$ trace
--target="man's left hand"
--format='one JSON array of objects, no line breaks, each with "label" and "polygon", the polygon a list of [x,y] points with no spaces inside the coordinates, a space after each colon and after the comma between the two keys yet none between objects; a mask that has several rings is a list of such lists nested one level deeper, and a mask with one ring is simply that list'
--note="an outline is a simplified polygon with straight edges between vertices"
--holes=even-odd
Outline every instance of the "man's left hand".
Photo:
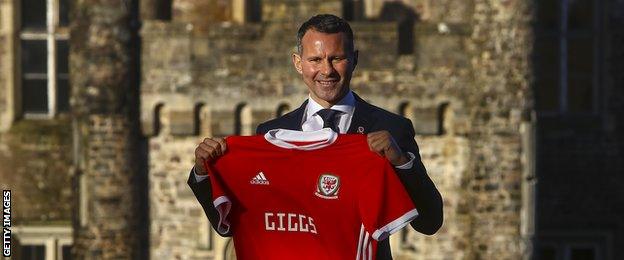
[{"label": "man's left hand", "polygon": [[368,144],[371,151],[375,152],[386,158],[391,164],[395,166],[399,166],[409,162],[409,160],[402,151],[388,131],[380,131],[369,133],[367,137]]}]

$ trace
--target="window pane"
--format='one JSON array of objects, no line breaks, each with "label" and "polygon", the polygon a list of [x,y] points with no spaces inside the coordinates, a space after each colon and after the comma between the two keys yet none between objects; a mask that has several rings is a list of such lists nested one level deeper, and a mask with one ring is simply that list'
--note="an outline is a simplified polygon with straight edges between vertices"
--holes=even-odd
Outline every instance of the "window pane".
[{"label": "window pane", "polygon": [[[593,11],[594,13],[593,4],[594,1],[590,0],[568,0],[569,5],[568,10],[568,26],[570,31],[581,30],[586,30],[591,31],[593,26]],[[550,2],[549,0],[544,2]]]},{"label": "window pane", "polygon": [[539,250],[537,258],[537,260],[556,260],[557,258],[557,256],[555,248],[551,247],[541,247]]},{"label": "window pane", "polygon": [[47,69],[47,45],[45,40],[21,40],[21,63],[22,73],[46,73]]},{"label": "window pane", "polygon": [[59,0],[59,25],[63,27],[68,26],[69,22],[69,11],[68,0]]},{"label": "window pane", "polygon": [[591,77],[585,76],[580,76],[570,75],[568,78],[568,103],[570,111],[575,112],[591,112],[593,104],[593,95],[592,82]]},{"label": "window pane", "polygon": [[39,113],[47,113],[48,109],[47,80],[43,79],[23,79],[22,84],[22,98],[23,110],[24,112]]},{"label": "window pane", "polygon": [[534,89],[536,104],[536,109],[539,111],[558,111],[559,107],[559,81],[556,74],[552,76],[537,77],[535,84]]},{"label": "window pane", "polygon": [[560,97],[559,96],[560,83],[559,76],[559,49],[560,51],[559,40],[557,37],[537,37],[535,43],[533,56],[534,72],[535,77],[534,90],[536,102],[536,109],[539,111],[554,111],[558,110]]},{"label": "window pane", "polygon": [[590,248],[573,248],[571,252],[571,260],[595,260],[596,258],[595,252],[594,249]]},{"label": "window pane", "polygon": [[570,75],[576,74],[591,75],[593,72],[594,57],[593,42],[593,38],[577,38],[573,39],[568,39],[568,71]]},{"label": "window pane", "polygon": [[554,31],[558,30],[559,25],[560,13],[560,4],[559,6],[560,1],[550,0],[539,0],[535,1],[537,10],[537,29],[540,30],[550,31]]},{"label": "window pane", "polygon": [[22,246],[21,251],[22,253],[21,260],[41,260],[45,259],[45,246],[39,245],[35,246],[29,245],[25,246]]},{"label": "window pane", "polygon": [[56,49],[57,53],[56,55],[57,59],[57,73],[64,73],[64,74],[68,73],[68,68],[69,48],[68,41],[64,40],[57,40],[57,45]]},{"label": "window pane", "polygon": [[45,30],[46,26],[46,0],[21,0],[21,22],[22,28],[36,29],[40,29]]},{"label": "window pane", "polygon": [[560,48],[559,37],[551,37],[545,36],[536,38],[533,57],[535,62],[534,64],[537,74],[542,74],[554,76],[559,73]]},{"label": "window pane", "polygon": [[65,73],[65,75],[60,75],[57,79],[57,108],[59,112],[65,112],[69,111],[69,94],[70,96],[69,89],[70,91],[68,77]]},{"label": "window pane", "polygon": [[71,252],[72,246],[62,246],[62,260],[70,260],[72,259]]}]

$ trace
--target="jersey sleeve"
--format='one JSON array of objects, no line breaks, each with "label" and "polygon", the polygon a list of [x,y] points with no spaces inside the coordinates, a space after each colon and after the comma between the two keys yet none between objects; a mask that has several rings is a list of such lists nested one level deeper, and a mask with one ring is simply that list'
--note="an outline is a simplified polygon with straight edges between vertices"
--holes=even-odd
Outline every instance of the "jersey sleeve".
[{"label": "jersey sleeve", "polygon": [[204,162],[204,166],[207,171],[211,182],[212,192],[213,204],[219,215],[219,223],[215,226],[217,226],[217,232],[222,235],[228,233],[230,229],[230,222],[228,216],[232,207],[232,203],[230,199],[227,194],[225,186],[220,174],[221,174],[221,166],[218,162],[213,164],[205,163]]},{"label": "jersey sleeve", "polygon": [[411,221],[417,217],[418,213],[412,201],[408,195],[393,168],[386,160],[380,160],[380,164],[369,168],[370,170],[360,187],[358,204],[364,230],[375,240],[381,241],[387,238],[392,234],[398,231]]}]

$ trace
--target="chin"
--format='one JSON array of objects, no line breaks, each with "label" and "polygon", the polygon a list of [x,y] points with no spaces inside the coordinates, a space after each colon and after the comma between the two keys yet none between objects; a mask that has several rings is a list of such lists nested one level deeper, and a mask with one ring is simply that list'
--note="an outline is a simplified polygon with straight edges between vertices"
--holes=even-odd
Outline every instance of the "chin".
[{"label": "chin", "polygon": [[329,95],[323,95],[319,96],[321,99],[329,103],[333,103],[331,104],[338,102],[340,99],[340,95],[337,93]]}]

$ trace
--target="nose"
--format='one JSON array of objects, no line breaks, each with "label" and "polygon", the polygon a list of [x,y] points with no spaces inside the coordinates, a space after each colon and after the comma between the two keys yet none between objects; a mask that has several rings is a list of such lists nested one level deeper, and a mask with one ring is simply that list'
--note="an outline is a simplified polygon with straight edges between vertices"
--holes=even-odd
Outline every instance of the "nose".
[{"label": "nose", "polygon": [[334,74],[335,70],[331,61],[327,59],[326,59],[322,62],[321,66],[320,71],[324,76],[329,76]]}]

